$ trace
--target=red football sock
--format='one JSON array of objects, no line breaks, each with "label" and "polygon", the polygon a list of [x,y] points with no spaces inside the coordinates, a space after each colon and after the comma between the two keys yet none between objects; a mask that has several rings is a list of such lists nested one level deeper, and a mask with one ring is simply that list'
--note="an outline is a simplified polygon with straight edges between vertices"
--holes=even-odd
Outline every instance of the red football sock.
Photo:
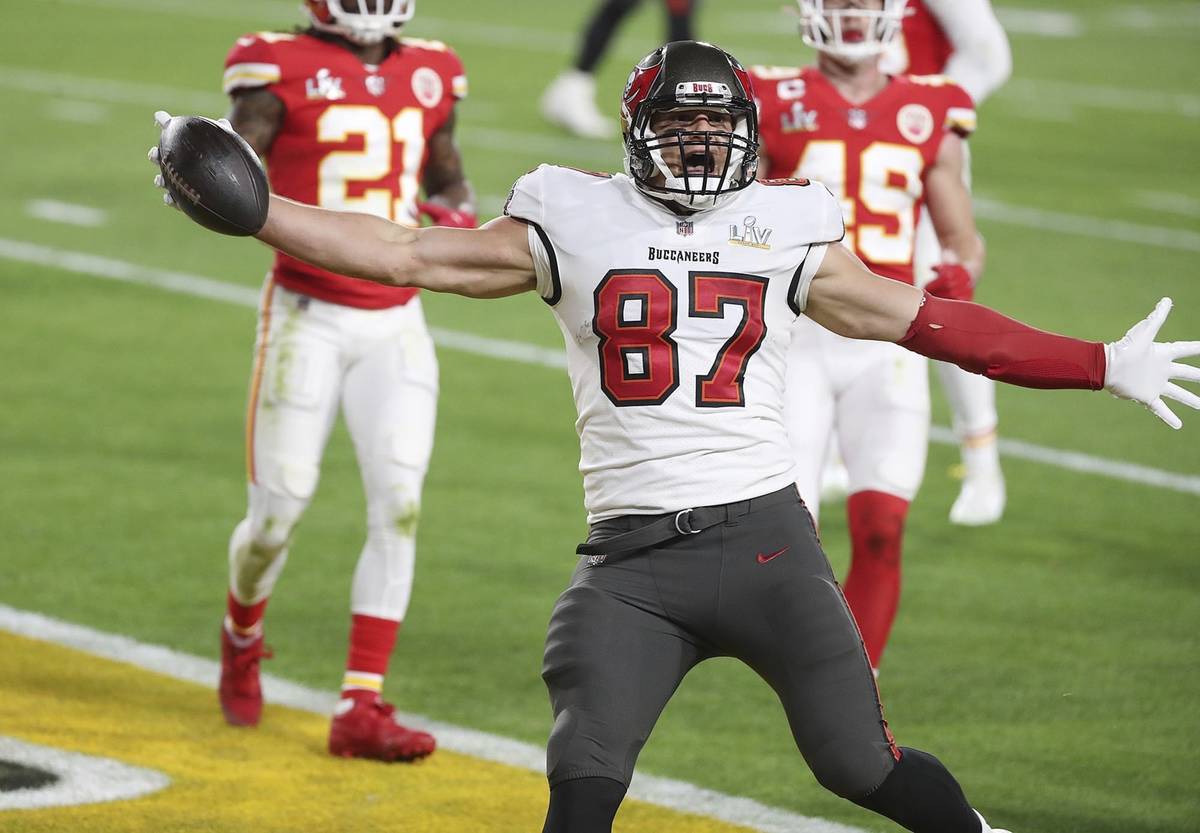
[{"label": "red football sock", "polygon": [[400,625],[398,621],[354,614],[352,618],[349,652],[342,688],[345,695],[356,697],[377,697],[380,693]]},{"label": "red football sock", "polygon": [[864,491],[850,495],[847,502],[848,522],[851,540],[851,563],[844,587],[845,596],[861,632],[871,666],[877,670],[896,614],[900,592],[901,573],[900,569],[902,536],[909,502],[899,497],[878,491]]},{"label": "red football sock", "polygon": [[238,636],[256,636],[269,599],[264,599],[256,603],[247,605],[240,602],[231,591],[227,595],[227,613],[232,632]]}]

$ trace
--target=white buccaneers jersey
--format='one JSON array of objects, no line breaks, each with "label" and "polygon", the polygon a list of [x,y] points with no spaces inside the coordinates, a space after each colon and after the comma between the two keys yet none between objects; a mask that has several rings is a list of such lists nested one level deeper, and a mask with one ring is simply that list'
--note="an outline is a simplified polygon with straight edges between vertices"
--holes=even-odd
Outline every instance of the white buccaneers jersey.
[{"label": "white buccaneers jersey", "polygon": [[841,207],[824,186],[798,179],[754,184],[722,199],[717,207],[684,217],[642,194],[627,176],[591,173],[544,164],[516,182],[504,213],[529,224],[540,295],[550,304],[563,331],[578,419],[585,498],[590,522],[624,514],[655,514],[746,499],[780,489],[794,481],[792,457],[783,416],[783,388],[791,326],[805,306],[809,284],[825,253],[825,245],[843,238]]}]

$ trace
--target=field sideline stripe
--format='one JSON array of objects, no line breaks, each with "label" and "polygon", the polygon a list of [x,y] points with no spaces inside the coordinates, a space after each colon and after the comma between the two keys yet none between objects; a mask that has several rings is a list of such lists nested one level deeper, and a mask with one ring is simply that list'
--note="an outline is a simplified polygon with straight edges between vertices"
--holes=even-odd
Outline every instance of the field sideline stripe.
[{"label": "field sideline stripe", "polygon": [[[148,267],[106,257],[48,247],[0,237],[0,258],[129,283],[153,286],[175,292],[252,307],[257,307],[259,292],[253,289],[200,276]],[[1092,456],[1084,453],[1050,448],[1014,439],[1000,438],[1000,451],[1004,456],[1051,465],[1060,468],[1200,496],[1200,477],[1172,472],[1128,462]],[[561,350],[431,326],[430,331],[439,346],[472,354],[558,369],[566,369],[566,356]],[[933,425],[930,436],[933,442],[957,447],[957,439],[948,427]]]},{"label": "field sideline stripe", "polygon": [[[0,629],[30,639],[46,641],[96,656],[126,664],[214,690],[221,670],[217,661],[154,645],[0,604]],[[750,827],[764,833],[867,833],[860,828],[808,817],[672,779],[637,774],[628,794],[631,798],[671,809]],[[439,747],[457,753],[540,773],[545,769],[545,750],[535,745],[410,714],[398,714],[399,720],[429,729],[438,737]],[[265,698],[269,702],[322,715],[331,715],[338,697],[335,692],[318,690],[265,673],[262,678]]]}]

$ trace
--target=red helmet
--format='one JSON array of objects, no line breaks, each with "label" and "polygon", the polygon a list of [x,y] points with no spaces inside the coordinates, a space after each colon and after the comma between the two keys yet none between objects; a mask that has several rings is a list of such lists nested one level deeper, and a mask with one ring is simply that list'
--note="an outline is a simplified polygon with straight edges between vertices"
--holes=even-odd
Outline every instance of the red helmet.
[{"label": "red helmet", "polygon": [[315,28],[340,35],[358,44],[372,44],[397,35],[406,23],[412,18],[415,11],[415,0],[305,0],[305,6]]},{"label": "red helmet", "polygon": [[[678,41],[664,45],[641,60],[630,75],[622,99],[621,109],[626,171],[640,189],[654,197],[669,199],[698,210],[714,206],[720,195],[746,188],[754,179],[758,161],[759,134],[751,78],[733,56],[712,44],[695,41]],[[724,111],[731,117],[732,130],[670,131],[657,136],[650,127],[653,114],[670,110],[693,108]],[[661,150],[677,145],[681,159],[686,158],[685,147],[703,149],[705,157],[713,147],[727,149],[721,170],[705,169],[703,173],[688,173],[687,167],[677,176],[663,160]]]}]

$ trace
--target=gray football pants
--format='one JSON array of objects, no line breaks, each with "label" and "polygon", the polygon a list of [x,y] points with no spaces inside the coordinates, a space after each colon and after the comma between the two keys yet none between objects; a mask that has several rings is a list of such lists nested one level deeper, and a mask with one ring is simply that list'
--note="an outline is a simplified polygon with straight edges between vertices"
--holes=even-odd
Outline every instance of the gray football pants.
[{"label": "gray football pants", "polygon": [[[543,670],[555,718],[546,758],[550,786],[570,779],[600,776],[629,784],[638,754],[665,705],[687,672],[702,660],[716,656],[736,657],[751,667],[777,692],[786,713],[796,743],[820,784],[842,797],[857,798],[873,792],[894,768],[898,754],[884,720],[875,682],[856,626],[817,539],[809,513],[792,488],[730,506],[730,518],[697,534],[681,536],[653,547],[598,560],[582,558],[566,591],[559,597],[549,624]],[[588,541],[603,540],[654,521],[658,516],[627,516],[594,524]]]}]

